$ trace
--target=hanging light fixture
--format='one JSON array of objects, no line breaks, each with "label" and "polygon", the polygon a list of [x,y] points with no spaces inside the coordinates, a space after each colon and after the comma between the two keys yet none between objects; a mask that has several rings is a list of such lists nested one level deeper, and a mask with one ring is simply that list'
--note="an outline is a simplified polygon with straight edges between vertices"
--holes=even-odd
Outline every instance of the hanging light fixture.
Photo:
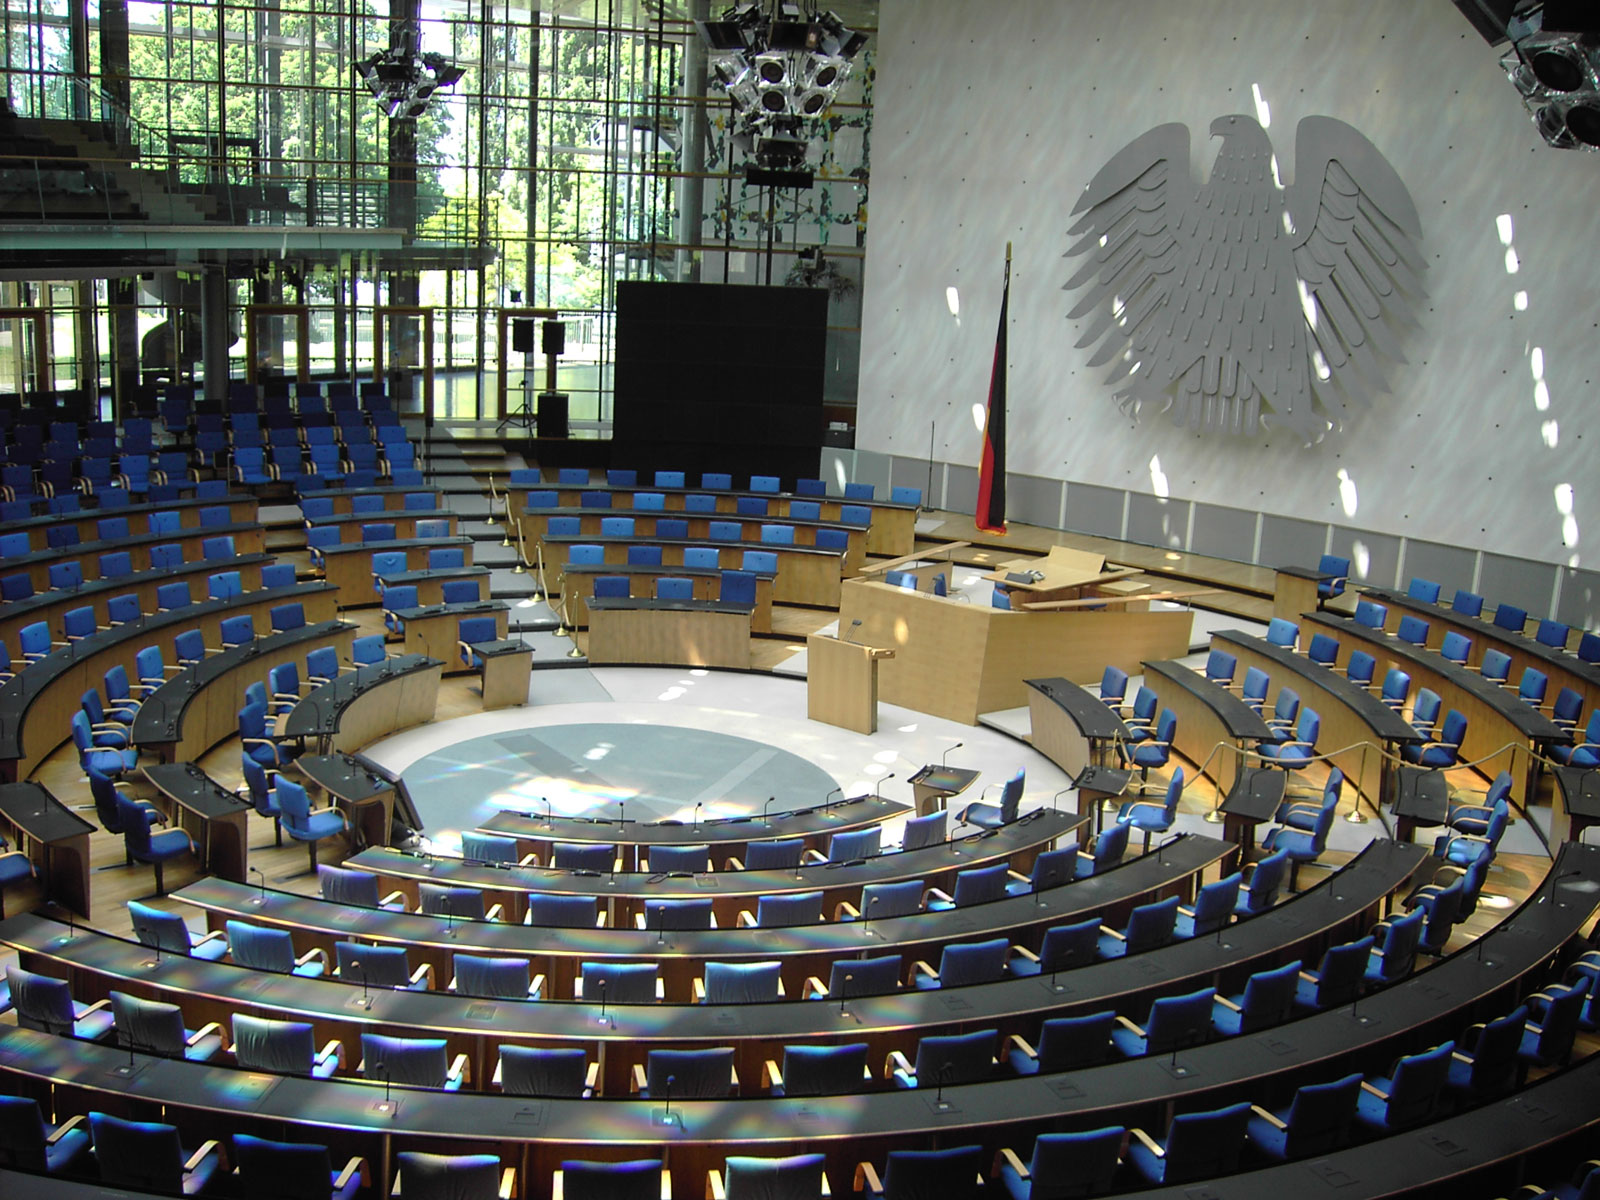
[{"label": "hanging light fixture", "polygon": [[390,47],[355,63],[355,69],[390,119],[414,119],[424,114],[436,89],[451,87],[462,78],[464,70],[442,54],[421,52],[421,24],[417,21],[395,23],[391,30]]},{"label": "hanging light fixture", "polygon": [[721,20],[696,22],[708,49],[712,85],[727,95],[734,108],[732,142],[754,159],[746,174],[754,182],[787,187],[810,187],[813,175],[803,167],[816,122],[826,113],[851,73],[853,61],[868,41],[865,34],[849,29],[834,11],[819,12],[813,0],[800,3],[778,0],[757,3],[749,0],[726,8]]}]

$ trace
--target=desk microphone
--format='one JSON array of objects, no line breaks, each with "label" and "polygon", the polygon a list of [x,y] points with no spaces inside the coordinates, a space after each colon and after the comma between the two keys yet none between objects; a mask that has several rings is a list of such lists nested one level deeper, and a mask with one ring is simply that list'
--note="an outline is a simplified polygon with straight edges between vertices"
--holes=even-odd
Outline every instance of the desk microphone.
[{"label": "desk microphone", "polygon": [[956,749],[963,748],[964,742],[958,742],[947,748],[941,757],[941,768],[945,767],[947,757],[950,752]]},{"label": "desk microphone", "polygon": [[868,899],[863,916],[863,935],[882,936],[871,931],[869,925],[873,907],[877,905],[881,900],[881,896],[875,895]]},{"label": "desk microphone", "polygon": [[670,1109],[670,1105],[672,1088],[675,1083],[675,1075],[669,1075],[666,1080],[664,1091],[665,1106],[662,1121],[663,1125],[670,1125],[674,1123]]},{"label": "desk microphone", "polygon": [[366,969],[359,960],[352,960],[349,965],[351,972],[359,972],[361,978],[362,994],[360,1001],[360,1007],[370,1010],[371,1004],[368,989],[368,981]]},{"label": "desk microphone", "polygon": [[823,809],[830,807],[829,798],[836,794],[840,797],[838,803],[844,802],[842,787],[835,787],[825,795]]},{"label": "desk microphone", "polygon": [[849,985],[853,982],[854,974],[846,974],[844,981],[844,985],[841,990],[839,1009],[839,1014],[842,1016],[846,1015],[846,1001],[849,994]]},{"label": "desk microphone", "polygon": [[946,1059],[939,1067],[936,1073],[936,1094],[934,1104],[934,1110],[942,1112],[950,1106],[943,1100],[942,1091],[946,1083],[952,1076],[954,1072],[954,1063]]},{"label": "desk microphone", "polygon": [[656,922],[658,937],[658,946],[664,945],[664,908],[659,906],[656,908]]},{"label": "desk microphone", "polygon": [[1158,844],[1157,851],[1157,860],[1158,864],[1162,863],[1162,855],[1166,847],[1184,836],[1180,833],[1171,836]]},{"label": "desk microphone", "polygon": [[845,638],[846,643],[855,644],[854,639],[855,630],[863,624],[863,620],[858,618],[853,620],[851,623],[850,629]]},{"label": "desk microphone", "polygon": [[763,824],[769,824],[768,815],[771,804],[775,802],[776,796],[772,796],[763,804],[762,817]]},{"label": "desk microphone", "polygon": [[384,1097],[380,1107],[380,1111],[391,1111],[390,1089],[391,1085],[391,1076],[386,1063],[382,1062],[376,1062],[371,1069],[376,1073],[381,1074],[385,1084]]},{"label": "desk microphone", "polygon": [[263,906],[265,903],[266,882],[264,874],[259,868],[252,866],[248,869],[260,879],[260,889],[258,897],[251,902],[257,906]]},{"label": "desk microphone", "polygon": [[897,777],[897,773],[890,773],[878,780],[875,789],[875,798],[882,801],[881,790],[882,783]]},{"label": "desk microphone", "polygon": [[700,822],[700,813],[703,807],[703,802],[697,802],[694,807],[692,827],[695,831],[698,831]]},{"label": "desk microphone", "polygon": [[549,828],[553,827],[553,805],[547,797],[540,798],[546,803],[546,827]]},{"label": "desk microphone", "polygon": [[599,1025],[606,1026],[609,1022],[606,1013],[606,998],[607,981],[602,979],[597,982],[597,989],[599,994],[600,1008],[600,1013],[598,1019]]}]

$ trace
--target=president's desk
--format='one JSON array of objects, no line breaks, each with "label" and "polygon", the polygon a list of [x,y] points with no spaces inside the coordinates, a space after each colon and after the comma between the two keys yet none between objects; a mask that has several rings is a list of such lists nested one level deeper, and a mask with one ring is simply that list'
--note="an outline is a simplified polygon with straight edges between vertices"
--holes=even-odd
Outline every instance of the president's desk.
[{"label": "president's desk", "polygon": [[1142,660],[1180,657],[1187,653],[1192,616],[1189,611],[1125,612],[1114,609],[1033,612],[1002,610],[856,578],[842,583],[839,628],[848,630],[861,621],[853,640],[896,652],[879,665],[881,701],[974,725],[982,713],[1022,706],[1028,702],[1027,678],[1059,676],[1084,684],[1098,681],[1109,664],[1137,674]]}]

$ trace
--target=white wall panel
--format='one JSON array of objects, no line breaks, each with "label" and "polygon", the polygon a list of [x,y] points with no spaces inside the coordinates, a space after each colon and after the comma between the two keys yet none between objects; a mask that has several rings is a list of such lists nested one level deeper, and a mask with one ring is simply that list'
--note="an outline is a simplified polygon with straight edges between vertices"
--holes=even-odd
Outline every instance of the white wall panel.
[{"label": "white wall panel", "polygon": [[[1010,353],[1010,468],[1015,472],[1241,508],[1565,564],[1600,535],[1600,451],[1583,427],[1592,417],[1599,285],[1590,257],[1600,241],[1597,156],[1545,149],[1496,65],[1496,55],[1445,0],[1324,0],[1305,6],[1274,0],[1068,0],[883,0],[873,145],[873,208],[864,307],[858,448],[923,460],[933,426],[936,460],[972,466],[980,455],[972,409],[986,398],[1006,240],[1015,242]],[[1304,115],[1327,114],[1357,126],[1397,168],[1422,215],[1429,298],[1404,346],[1410,361],[1389,371],[1393,394],[1315,447],[1280,436],[1198,437],[1148,412],[1133,425],[1075,345],[1083,323],[1068,321],[1066,235],[1075,198],[1110,155],[1157,123],[1180,120],[1191,127],[1195,177],[1207,174],[1218,143],[1205,135],[1215,116],[1256,112],[1251,85],[1260,85],[1282,171],[1292,181],[1295,125]],[[1555,484],[1571,483],[1577,545],[1562,542],[1574,530],[1557,507]],[[1496,219],[1510,215],[1518,272],[1510,274]],[[1353,512],[1340,494],[1340,470],[1354,483]],[[1535,390],[1535,347],[1542,353],[1544,389]]]}]

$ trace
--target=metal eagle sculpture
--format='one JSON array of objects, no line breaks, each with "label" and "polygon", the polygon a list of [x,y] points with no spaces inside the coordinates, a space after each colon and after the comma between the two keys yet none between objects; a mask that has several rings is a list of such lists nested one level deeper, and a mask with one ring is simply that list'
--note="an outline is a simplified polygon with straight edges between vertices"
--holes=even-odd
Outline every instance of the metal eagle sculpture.
[{"label": "metal eagle sculpture", "polygon": [[1093,317],[1077,346],[1100,344],[1089,366],[1114,365],[1108,380],[1122,409],[1136,419],[1147,404],[1194,432],[1249,434],[1260,428],[1284,428],[1310,444],[1344,422],[1354,405],[1369,407],[1375,392],[1388,390],[1382,359],[1405,362],[1392,325],[1417,326],[1412,312],[1424,297],[1419,217],[1404,183],[1372,143],[1350,125],[1326,116],[1307,116],[1297,126],[1294,182],[1279,184],[1270,138],[1251,116],[1228,115],[1213,121],[1209,132],[1223,141],[1209,181],[1197,185],[1190,174],[1190,130],[1178,122],[1155,127],[1125,146],[1096,174],[1074,207],[1069,256],[1088,256],[1065,288],[1086,289],[1070,318]]}]

